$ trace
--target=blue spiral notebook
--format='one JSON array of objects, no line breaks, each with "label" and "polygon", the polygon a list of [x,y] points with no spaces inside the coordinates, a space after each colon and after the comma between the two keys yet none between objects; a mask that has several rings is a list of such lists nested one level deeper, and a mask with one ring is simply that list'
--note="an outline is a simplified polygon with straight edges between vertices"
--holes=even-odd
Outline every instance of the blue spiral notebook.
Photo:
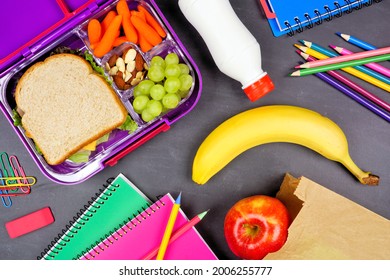
[{"label": "blue spiral notebook", "polygon": [[259,0],[268,20],[270,26],[275,37],[278,37],[285,34],[294,35],[295,32],[301,32],[306,28],[310,28],[320,24],[325,21],[329,21],[333,19],[363,8],[369,6],[375,2],[377,3],[383,0],[311,0]]}]

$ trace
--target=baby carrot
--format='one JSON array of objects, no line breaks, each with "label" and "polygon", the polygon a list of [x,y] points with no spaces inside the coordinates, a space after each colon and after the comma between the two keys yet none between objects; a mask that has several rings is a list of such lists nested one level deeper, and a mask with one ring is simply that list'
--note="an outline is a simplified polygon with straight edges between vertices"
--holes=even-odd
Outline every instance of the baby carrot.
[{"label": "baby carrot", "polygon": [[91,19],[88,24],[87,31],[90,44],[94,44],[98,42],[100,40],[101,36],[101,26],[100,22],[96,19]]},{"label": "baby carrot", "polygon": [[119,15],[125,16],[129,16],[130,15],[130,11],[126,1],[125,0],[121,0],[117,3],[116,8],[116,9]]},{"label": "baby carrot", "polygon": [[140,36],[141,35],[153,46],[157,45],[162,42],[162,39],[158,33],[148,24],[139,17],[135,15],[131,16],[131,21],[138,32]]},{"label": "baby carrot", "polygon": [[115,17],[116,15],[117,17],[117,13],[115,11],[111,10],[111,11],[107,13],[107,14],[101,23],[102,29],[102,34],[104,34],[111,22]]},{"label": "baby carrot", "polygon": [[122,15],[117,15],[112,21],[110,25],[109,25],[100,42],[96,47],[94,50],[94,54],[95,56],[100,58],[101,57],[111,50],[112,47],[115,40],[118,36],[118,32],[121,26],[122,19]]},{"label": "baby carrot", "polygon": [[139,5],[138,8],[139,11],[145,15],[146,21],[149,25],[153,27],[161,37],[165,38],[166,34],[166,33],[159,23],[158,22],[154,17],[154,16],[149,13],[143,6]]},{"label": "baby carrot", "polygon": [[123,16],[122,23],[123,29],[126,37],[128,41],[132,42],[136,44],[138,41],[138,37],[137,32],[132,23],[130,18],[130,14],[127,16]]},{"label": "baby carrot", "polygon": [[152,45],[145,39],[143,35],[139,34],[138,33],[139,43],[140,47],[143,52],[146,52],[153,48],[153,45]]},{"label": "baby carrot", "polygon": [[131,10],[131,15],[139,16],[141,18],[145,21],[146,21],[146,18],[144,13],[139,11],[133,10],[132,12]]},{"label": "baby carrot", "polygon": [[113,46],[116,47],[122,44],[123,43],[128,42],[128,40],[126,36],[120,36],[122,37],[117,37],[114,41]]}]

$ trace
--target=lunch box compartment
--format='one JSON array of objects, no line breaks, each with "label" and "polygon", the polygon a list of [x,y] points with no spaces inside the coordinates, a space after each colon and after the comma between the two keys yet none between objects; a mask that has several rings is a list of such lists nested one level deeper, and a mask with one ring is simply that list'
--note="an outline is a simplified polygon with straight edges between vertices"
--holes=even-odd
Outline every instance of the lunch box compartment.
[{"label": "lunch box compartment", "polygon": [[[133,133],[117,129],[111,132],[108,141],[98,145],[86,163],[75,163],[69,160],[54,166],[48,165],[43,157],[37,153],[34,142],[26,136],[23,127],[13,125],[13,113],[16,103],[13,96],[19,79],[26,70],[34,64],[47,58],[58,47],[68,47],[72,49],[78,49],[82,52],[87,51],[92,53],[86,31],[89,20],[93,18],[102,20],[109,11],[114,9],[118,1],[91,1],[71,0],[65,1],[39,0],[26,3],[22,10],[22,14],[26,14],[26,24],[40,16],[38,25],[30,24],[34,29],[27,35],[22,32],[19,38],[0,51],[0,107],[34,160],[45,175],[52,180],[61,184],[73,184],[81,182],[97,173],[108,165],[114,165],[121,158],[161,132],[169,129],[170,125],[182,117],[192,109],[198,101],[201,90],[201,77],[198,69],[180,41],[153,1],[127,1],[130,10],[136,9],[138,5],[142,5],[160,22],[167,34],[161,43],[144,54],[137,45],[132,45],[143,57],[148,66],[153,56],[158,55],[163,57],[170,52],[177,53],[181,62],[187,64],[194,81],[192,88],[186,98],[182,99],[178,106],[146,124],[132,107],[133,93],[134,86],[127,90],[120,90],[113,84],[114,90],[120,98],[130,116],[137,123],[138,127]],[[101,58],[93,57],[96,63],[104,68],[109,56],[124,49],[124,44],[113,49],[107,54]],[[39,4],[45,15],[28,15],[26,6],[31,8],[32,2],[35,10]],[[112,79],[106,70],[107,78]],[[40,19],[47,16],[47,20]],[[13,5],[10,0],[8,5]],[[12,28],[10,32],[16,32]]]}]

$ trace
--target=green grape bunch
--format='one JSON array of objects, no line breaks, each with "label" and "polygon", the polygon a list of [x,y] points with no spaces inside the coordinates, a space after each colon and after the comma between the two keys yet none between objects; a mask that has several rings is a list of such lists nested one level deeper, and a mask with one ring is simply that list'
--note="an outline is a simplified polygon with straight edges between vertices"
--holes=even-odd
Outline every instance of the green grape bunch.
[{"label": "green grape bunch", "polygon": [[185,63],[181,63],[177,54],[172,52],[167,54],[164,58],[160,56],[154,56],[151,60],[147,75],[148,79],[143,80],[134,88],[133,95],[134,99],[132,103],[135,112],[139,114],[144,122],[149,122],[169,110],[176,108],[182,99],[187,97],[190,90],[193,84],[193,78],[190,74],[190,69]]}]

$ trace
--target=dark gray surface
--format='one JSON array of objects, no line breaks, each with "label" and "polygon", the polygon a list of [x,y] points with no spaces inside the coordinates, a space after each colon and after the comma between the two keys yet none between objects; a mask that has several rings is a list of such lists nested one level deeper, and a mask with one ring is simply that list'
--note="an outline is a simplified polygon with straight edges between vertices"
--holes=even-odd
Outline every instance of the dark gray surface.
[{"label": "dark gray surface", "polygon": [[[13,206],[7,209],[0,203],[0,259],[34,259],[64,227],[73,216],[98,190],[106,178],[116,176],[121,171],[151,198],[170,192],[175,196],[182,190],[182,209],[191,217],[206,209],[212,209],[197,228],[220,259],[236,259],[227,246],[223,231],[223,221],[228,210],[238,199],[257,194],[274,195],[278,189],[285,173],[289,172],[295,176],[304,176],[317,182],[386,218],[390,218],[390,144],[390,132],[388,123],[347,97],[313,76],[297,78],[287,76],[301,59],[295,52],[294,44],[303,39],[325,46],[333,44],[347,47],[355,52],[359,50],[344,41],[333,33],[338,32],[355,35],[381,48],[390,45],[388,24],[390,16],[390,2],[386,1],[323,24],[293,37],[274,38],[257,0],[245,1],[234,0],[230,1],[239,17],[258,40],[262,48],[263,67],[274,81],[276,88],[273,92],[253,104],[246,98],[239,83],[222,74],[216,67],[202,39],[182,15],[176,1],[158,1],[157,3],[199,67],[203,77],[203,89],[201,98],[193,111],[173,125],[169,131],[159,135],[121,160],[116,166],[107,168],[85,182],[77,185],[63,186],[54,183],[41,174],[3,115],[0,115],[0,151],[17,155],[27,174],[36,176],[38,182],[29,196],[13,198]],[[203,186],[196,185],[191,179],[192,162],[197,149],[205,137],[224,120],[238,113],[248,109],[271,104],[290,104],[312,109],[332,119],[343,129],[348,139],[352,158],[362,169],[371,171],[381,177],[380,187],[367,187],[360,184],[342,165],[328,160],[308,149],[297,145],[280,143],[270,144],[254,148],[239,156]],[[50,205],[56,220],[54,224],[24,236],[14,239],[8,237],[3,223],[44,207]],[[390,103],[390,93],[352,78],[383,99]],[[384,62],[385,66],[390,67],[389,62]],[[233,53],[235,46],[230,46]]]}]

